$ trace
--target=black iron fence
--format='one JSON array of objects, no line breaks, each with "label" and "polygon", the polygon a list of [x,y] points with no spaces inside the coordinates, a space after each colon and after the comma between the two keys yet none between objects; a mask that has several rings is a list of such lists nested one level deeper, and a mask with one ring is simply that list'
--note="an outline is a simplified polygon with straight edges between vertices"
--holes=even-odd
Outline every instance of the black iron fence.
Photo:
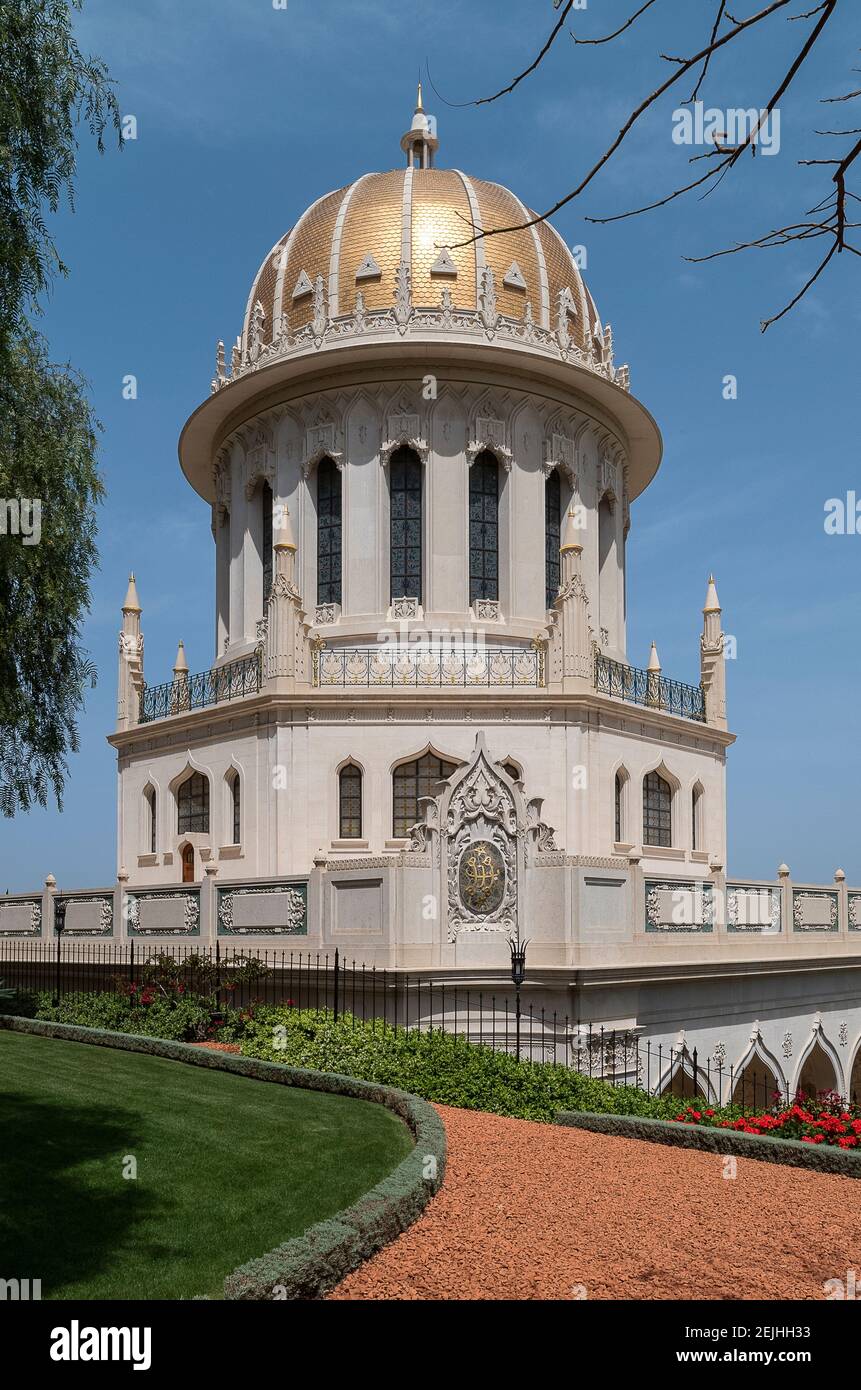
[{"label": "black iron fence", "polygon": [[144,686],[141,699],[139,721],[144,723],[259,692],[262,681],[262,663],[260,653],[256,652],[247,657],[204,672],[181,676],[171,682],[155,686]]},{"label": "black iron fence", "polygon": [[791,1094],[758,1062],[738,1069],[689,1045],[655,1043],[636,1030],[597,1027],[565,1012],[524,1002],[518,1019],[518,1000],[509,980],[480,987],[342,959],[339,951],[254,950],[175,944],[168,949],[145,941],[44,943],[0,940],[0,979],[5,987],[50,994],[54,1000],[106,991],[127,994],[129,987],[159,976],[185,992],[214,996],[217,1005],[245,1009],[261,1003],[321,1011],[349,1026],[424,1032],[440,1031],[534,1063],[550,1063],[614,1085],[679,1098],[681,1109],[693,1100],[703,1109],[732,1101],[746,1113],[772,1110],[777,1102],[790,1104]]},{"label": "black iron fence", "polygon": [[541,648],[506,648],[454,645],[449,648],[418,643],[410,647],[381,645],[371,648],[340,648],[320,650],[315,659],[314,684],[319,687],[338,686],[416,686],[420,687],[521,686],[540,687],[544,685],[544,660]]},{"label": "black iron fence", "polygon": [[595,660],[594,684],[597,692],[643,706],[657,709],[699,722],[705,722],[705,705],[703,688],[663,677],[660,672],[637,669],[597,653]]}]

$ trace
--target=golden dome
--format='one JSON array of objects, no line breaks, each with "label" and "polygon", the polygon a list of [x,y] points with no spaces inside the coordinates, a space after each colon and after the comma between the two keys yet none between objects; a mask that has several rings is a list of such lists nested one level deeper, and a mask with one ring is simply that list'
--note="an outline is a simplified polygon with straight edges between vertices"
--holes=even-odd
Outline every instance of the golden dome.
[{"label": "golden dome", "polygon": [[584,348],[588,334],[597,348],[601,329],[597,312],[572,255],[561,236],[548,223],[469,241],[475,227],[487,232],[525,222],[532,214],[508,188],[449,169],[410,167],[365,176],[317,200],[271,250],[255,278],[247,304],[241,346],[244,360],[253,330],[263,349],[288,328],[290,337],[313,321],[321,289],[329,320],[355,313],[358,294],[367,312],[395,307],[400,266],[409,266],[411,301],[416,310],[439,309],[444,289],[450,293],[452,310],[481,310],[483,293],[495,293],[495,311],[508,319],[523,320],[528,308],[537,327],[555,330],[563,312],[573,347]]}]

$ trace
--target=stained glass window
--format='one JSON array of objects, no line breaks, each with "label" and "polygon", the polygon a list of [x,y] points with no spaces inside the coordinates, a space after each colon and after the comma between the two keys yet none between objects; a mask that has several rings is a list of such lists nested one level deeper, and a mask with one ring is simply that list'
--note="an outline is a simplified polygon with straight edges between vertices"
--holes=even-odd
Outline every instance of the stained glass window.
[{"label": "stained glass window", "polygon": [[177,794],[178,816],[178,833],[202,832],[209,833],[209,781],[203,774],[195,772],[180,785]]},{"label": "stained glass window", "polygon": [[439,783],[448,779],[455,772],[457,764],[445,761],[430,753],[415,761],[397,766],[393,774],[393,801],[394,805],[393,830],[395,838],[407,838],[410,828],[420,820],[419,800],[439,794]]},{"label": "stained glass window", "polygon": [[672,790],[668,782],[656,771],[647,774],[644,780],[643,803],[643,844],[664,847],[671,847],[671,818]]},{"label": "stained glass window", "polygon": [[561,503],[561,488],[558,470],[554,468],[545,481],[545,562],[546,608],[550,609],[553,605],[560,586]]},{"label": "stained glass window", "polygon": [[332,459],[326,457],[320,461],[317,471],[317,604],[342,603],[342,506],[341,475]]},{"label": "stained glass window", "polygon": [[498,526],[499,485],[497,460],[489,451],[483,451],[476,459],[470,471],[469,496],[469,533],[470,605],[479,599],[499,600]]},{"label": "stained glass window", "polygon": [[339,779],[339,833],[341,839],[360,839],[362,835],[362,774],[360,768],[353,764],[349,764],[340,770]]},{"label": "stained glass window", "polygon": [[422,602],[422,466],[416,454],[409,448],[401,447],[392,454],[389,467],[390,487],[390,514],[391,600],[410,596]]},{"label": "stained glass window", "polygon": [[262,527],[263,586],[263,595],[262,600],[264,617],[272,585],[273,575],[273,496],[271,486],[264,480],[261,490]]}]

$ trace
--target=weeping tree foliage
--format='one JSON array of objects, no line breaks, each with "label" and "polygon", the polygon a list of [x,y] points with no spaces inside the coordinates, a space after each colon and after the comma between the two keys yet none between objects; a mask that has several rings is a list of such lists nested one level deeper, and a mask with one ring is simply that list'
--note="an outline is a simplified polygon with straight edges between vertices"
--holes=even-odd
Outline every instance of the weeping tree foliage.
[{"label": "weeping tree foliage", "polygon": [[72,204],[78,130],[85,125],[102,151],[106,131],[112,126],[121,145],[120,113],[106,68],[99,60],[81,54],[73,35],[73,19],[83,0],[2,0],[0,7],[0,451],[0,808],[5,816],[47,801],[50,790],[61,806],[68,754],[78,748],[76,721],[95,671],[81,644],[81,624],[90,604],[90,576],[96,561],[96,508],[103,492],[97,466],[97,429],[84,381],[70,366],[52,364],[47,344],[31,323],[55,275],[67,273],[44,220],[66,199]]}]

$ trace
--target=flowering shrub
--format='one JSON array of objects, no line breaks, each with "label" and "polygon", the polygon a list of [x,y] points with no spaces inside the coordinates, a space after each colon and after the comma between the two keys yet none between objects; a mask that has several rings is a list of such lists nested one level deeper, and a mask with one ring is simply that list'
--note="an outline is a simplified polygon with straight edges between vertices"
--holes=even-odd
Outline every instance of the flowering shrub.
[{"label": "flowering shrub", "polygon": [[738,1107],[699,1109],[692,1104],[674,1118],[677,1122],[691,1125],[729,1129],[748,1134],[762,1135],[814,1144],[832,1145],[848,1150],[861,1149],[861,1107],[853,1103],[847,1103],[835,1093],[823,1093],[817,1098],[808,1098],[800,1091],[791,1105],[781,1107],[776,1104],[771,1112],[743,1115],[738,1113]]}]

